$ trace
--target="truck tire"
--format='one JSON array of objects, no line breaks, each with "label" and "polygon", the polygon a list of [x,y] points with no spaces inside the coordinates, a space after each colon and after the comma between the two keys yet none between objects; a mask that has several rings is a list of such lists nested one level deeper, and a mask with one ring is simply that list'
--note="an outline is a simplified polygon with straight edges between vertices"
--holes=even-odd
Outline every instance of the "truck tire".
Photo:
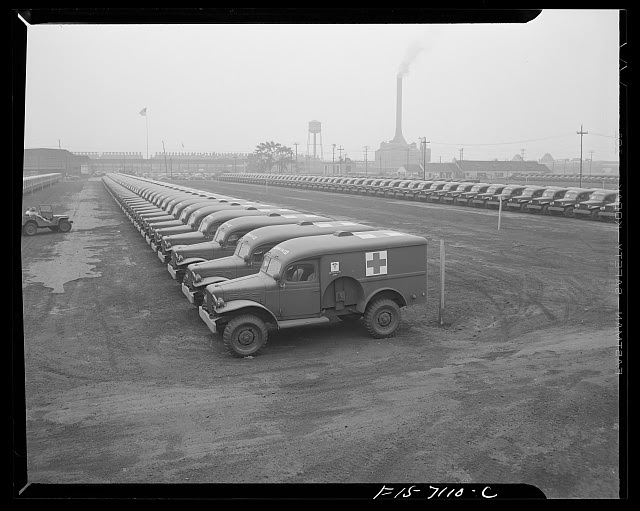
[{"label": "truck tire", "polygon": [[544,215],[549,215],[550,213],[548,208],[550,207],[548,205],[544,205],[541,210],[541,213]]},{"label": "truck tire", "polygon": [[70,231],[71,229],[71,224],[68,220],[62,219],[61,219],[58,224],[58,230],[65,233]]},{"label": "truck tire", "polygon": [[228,352],[233,356],[239,358],[251,355],[255,355],[264,348],[267,342],[268,333],[264,322],[256,316],[249,314],[237,316],[230,320],[224,328],[223,337],[223,341]]},{"label": "truck tire", "polygon": [[574,213],[574,208],[572,207],[568,207],[570,208],[565,209],[564,213],[565,217],[572,218],[575,216]]},{"label": "truck tire", "polygon": [[397,303],[390,299],[382,298],[373,301],[367,306],[363,318],[363,323],[368,333],[375,338],[383,338],[392,337],[395,333],[399,325],[401,317],[401,312]]},{"label": "truck tire", "polygon": [[28,236],[32,236],[36,234],[38,229],[38,227],[36,223],[32,221],[29,222],[28,222],[23,226],[23,230],[24,234]]}]

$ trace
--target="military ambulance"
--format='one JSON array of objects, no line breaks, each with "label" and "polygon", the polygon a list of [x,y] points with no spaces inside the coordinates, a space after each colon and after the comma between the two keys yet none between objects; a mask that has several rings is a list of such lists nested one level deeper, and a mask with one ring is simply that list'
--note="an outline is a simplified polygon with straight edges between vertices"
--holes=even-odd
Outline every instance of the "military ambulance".
[{"label": "military ambulance", "polygon": [[188,265],[182,281],[182,290],[189,302],[197,306],[201,304],[205,289],[208,285],[256,273],[260,270],[264,254],[280,243],[293,238],[331,234],[337,231],[363,232],[377,230],[373,227],[349,221],[340,221],[314,222],[305,220],[293,225],[274,225],[257,228],[244,235],[239,241],[233,255],[212,260]]},{"label": "military ambulance", "polygon": [[[172,221],[157,221],[153,220],[147,223],[147,233],[151,241],[158,237],[156,233],[169,230],[170,233],[188,232],[194,230],[189,224],[190,219],[185,222],[175,219]],[[218,211],[222,209],[230,209],[226,206],[251,207],[259,207],[270,208],[275,206],[266,205],[262,205],[258,203],[240,200],[230,202],[213,202],[207,206],[202,208],[203,212],[206,209],[210,212]],[[201,219],[207,215],[199,215]],[[197,215],[200,209],[193,214]],[[155,244],[158,245],[157,241]]]},{"label": "military ambulance", "polygon": [[151,246],[157,250],[157,256],[163,263],[167,264],[171,257],[171,249],[176,245],[189,245],[206,241],[212,241],[219,227],[224,223],[234,218],[249,216],[266,216],[271,213],[288,214],[300,214],[297,211],[285,208],[258,208],[254,206],[236,208],[229,208],[212,213],[203,219],[197,231],[188,228],[188,232],[183,232],[187,229],[180,230],[176,227],[157,230],[154,234],[154,239]]},{"label": "military ambulance", "polygon": [[168,249],[170,260],[167,265],[167,270],[174,279],[181,281],[189,264],[207,261],[231,255],[235,252],[236,245],[243,236],[254,229],[270,225],[295,224],[304,220],[311,222],[325,221],[330,222],[330,218],[312,214],[296,213],[286,214],[273,212],[263,216],[253,216],[237,217],[221,224],[214,235],[213,240],[189,245],[174,245]]},{"label": "military ambulance", "polygon": [[277,329],[326,323],[335,318],[360,317],[365,328],[373,338],[385,338],[395,334],[401,319],[401,308],[427,302],[427,239],[418,236],[389,230],[362,232],[337,231],[333,234],[291,239],[278,244],[266,254],[258,273],[207,286],[198,314],[212,332],[221,335],[228,352],[235,357],[256,355],[267,343],[267,325],[272,323]]}]

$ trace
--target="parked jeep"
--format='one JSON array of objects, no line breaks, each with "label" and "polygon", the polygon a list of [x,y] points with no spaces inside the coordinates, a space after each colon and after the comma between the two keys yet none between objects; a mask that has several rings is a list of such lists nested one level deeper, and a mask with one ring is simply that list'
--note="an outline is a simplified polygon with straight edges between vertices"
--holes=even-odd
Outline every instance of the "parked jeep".
[{"label": "parked jeep", "polygon": [[574,215],[578,218],[586,218],[594,220],[598,217],[601,208],[610,203],[613,203],[619,200],[619,194],[617,191],[607,190],[597,190],[590,196],[588,200],[577,204],[574,209]]},{"label": "parked jeep", "polygon": [[40,205],[38,208],[32,207],[22,216],[22,234],[29,236],[34,236],[40,228],[47,228],[52,231],[59,231],[65,233],[70,231],[72,226],[73,221],[69,219],[69,215],[59,215],[53,214],[53,207],[50,205]]},{"label": "parked jeep", "polygon": [[365,328],[375,339],[393,336],[400,324],[402,307],[425,303],[427,298],[427,239],[398,231],[338,232],[333,234],[291,239],[278,244],[266,254],[258,273],[207,286],[198,314],[212,332],[220,335],[229,352],[236,357],[254,355],[264,348],[267,341],[267,325],[283,328],[326,323],[335,318],[361,318]]},{"label": "parked jeep", "polygon": [[567,192],[562,198],[553,200],[549,205],[548,209],[548,213],[552,215],[562,214],[567,217],[574,217],[574,210],[577,204],[588,200],[594,191],[593,189],[571,188]]},{"label": "parked jeep", "polygon": [[168,272],[176,280],[181,281],[189,264],[211,260],[230,255],[234,253],[238,241],[247,233],[258,228],[270,225],[295,224],[301,221],[318,222],[330,222],[331,218],[323,217],[318,215],[298,213],[287,214],[273,212],[262,216],[246,216],[233,218],[221,224],[217,230],[212,240],[188,245],[174,245],[168,249],[170,260],[167,265]]},{"label": "parked jeep", "polygon": [[187,268],[182,283],[182,289],[183,293],[191,303],[199,306],[202,302],[202,298],[207,285],[259,272],[262,262],[263,256],[277,244],[293,238],[331,234],[337,231],[363,232],[377,230],[373,227],[349,221],[338,221],[318,222],[302,221],[294,225],[276,225],[261,227],[248,233],[240,239],[233,255],[203,262],[190,264]]}]

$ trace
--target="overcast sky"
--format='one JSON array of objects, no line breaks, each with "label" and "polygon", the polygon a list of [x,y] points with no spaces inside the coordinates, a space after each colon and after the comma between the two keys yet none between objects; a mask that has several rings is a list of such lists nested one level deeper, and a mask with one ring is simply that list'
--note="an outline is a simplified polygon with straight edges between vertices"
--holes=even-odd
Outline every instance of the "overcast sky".
[{"label": "overcast sky", "polygon": [[[549,152],[556,160],[580,157],[580,125],[584,127],[583,157],[598,160],[617,160],[616,135],[619,131],[619,14],[617,10],[546,10],[527,24],[432,24],[282,25],[266,24],[184,25],[36,25],[28,27],[25,108],[25,148],[60,147],[76,152],[123,151],[145,153],[152,154],[166,152],[253,152],[260,142],[274,141],[306,154],[309,140],[309,121],[320,120],[324,158],[331,160],[333,143],[352,159],[363,160],[366,146],[369,156],[396,133],[396,77],[408,60],[408,70],[402,81],[403,93],[402,133],[409,144],[426,136],[434,161],[450,161],[462,152],[465,160],[511,159],[517,153],[536,161]],[[146,106],[147,118],[138,114]]]}]

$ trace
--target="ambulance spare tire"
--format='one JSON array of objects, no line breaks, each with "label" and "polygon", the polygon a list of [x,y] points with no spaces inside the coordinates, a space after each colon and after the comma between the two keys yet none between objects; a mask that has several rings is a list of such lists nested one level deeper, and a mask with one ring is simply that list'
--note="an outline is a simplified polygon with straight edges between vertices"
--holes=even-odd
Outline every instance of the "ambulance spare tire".
[{"label": "ambulance spare tire", "polygon": [[401,312],[399,307],[395,301],[387,298],[373,300],[366,308],[363,318],[363,322],[366,329],[371,336],[375,338],[384,338],[393,336],[399,325],[401,317]]},{"label": "ambulance spare tire", "polygon": [[229,321],[224,329],[223,336],[223,341],[227,350],[232,356],[240,358],[256,354],[263,349],[267,342],[268,333],[264,322],[256,316],[249,314],[238,316]]}]

